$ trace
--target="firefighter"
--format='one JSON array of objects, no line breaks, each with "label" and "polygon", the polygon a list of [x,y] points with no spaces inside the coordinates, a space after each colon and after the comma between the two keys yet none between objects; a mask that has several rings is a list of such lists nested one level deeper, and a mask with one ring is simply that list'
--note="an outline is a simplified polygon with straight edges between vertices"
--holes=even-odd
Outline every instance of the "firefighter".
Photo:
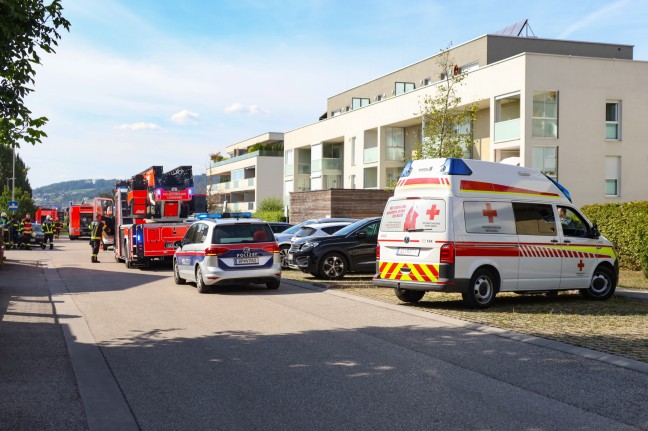
[{"label": "firefighter", "polygon": [[20,223],[14,214],[11,219],[9,223],[10,243],[10,248],[16,249],[20,243]]},{"label": "firefighter", "polygon": [[42,229],[44,234],[43,242],[41,244],[41,249],[45,249],[49,239],[49,250],[53,249],[54,226],[51,219],[51,215],[47,215],[45,220],[42,225]]},{"label": "firefighter", "polygon": [[63,226],[63,224],[60,219],[54,222],[54,238],[57,239],[58,239]]},{"label": "firefighter", "polygon": [[9,231],[10,227],[9,220],[7,216],[6,212],[2,212],[0,216],[0,225],[3,229],[3,239],[5,248],[9,248],[10,246],[10,238]]},{"label": "firefighter", "polygon": [[97,219],[90,224],[91,237],[90,244],[92,248],[92,252],[91,263],[101,263],[98,260],[98,254],[102,239],[102,233],[105,228],[105,224],[102,220],[102,216],[99,214],[97,214],[96,218]]},{"label": "firefighter", "polygon": [[25,217],[21,222],[20,226],[21,236],[22,234],[21,243],[21,247],[30,250],[32,245],[30,244],[32,233],[32,221],[28,212]]}]

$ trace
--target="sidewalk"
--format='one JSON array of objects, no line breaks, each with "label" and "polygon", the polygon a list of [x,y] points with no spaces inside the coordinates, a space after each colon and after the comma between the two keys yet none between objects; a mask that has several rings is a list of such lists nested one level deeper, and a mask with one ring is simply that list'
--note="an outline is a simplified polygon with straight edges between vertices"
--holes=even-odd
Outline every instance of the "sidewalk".
[{"label": "sidewalk", "polygon": [[72,367],[62,328],[55,313],[46,278],[45,269],[37,259],[36,252],[11,250],[6,253],[7,259],[0,271],[0,406],[0,430],[87,430],[88,426]]}]

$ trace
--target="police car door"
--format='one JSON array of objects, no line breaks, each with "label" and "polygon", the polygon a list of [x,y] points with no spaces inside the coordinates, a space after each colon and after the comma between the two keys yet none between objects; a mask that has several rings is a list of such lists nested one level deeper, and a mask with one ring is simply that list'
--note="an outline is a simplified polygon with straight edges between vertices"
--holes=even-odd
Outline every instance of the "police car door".
[{"label": "police car door", "polygon": [[557,218],[561,231],[562,259],[561,288],[568,289],[584,288],[588,287],[592,272],[597,266],[599,261],[596,250],[597,240],[589,237],[589,226],[585,219],[575,209],[565,206],[557,206]]},{"label": "police car door", "polygon": [[551,204],[528,203],[514,202],[513,206],[519,242],[520,256],[518,290],[541,290],[556,289],[560,288],[561,264],[561,258],[558,250],[560,241],[556,227],[554,212]]},{"label": "police car door", "polygon": [[176,251],[176,259],[180,276],[183,278],[193,279],[194,275],[193,273],[194,251],[195,247],[194,240],[196,237],[196,233],[202,223],[194,223],[189,229],[182,240],[180,250]]}]

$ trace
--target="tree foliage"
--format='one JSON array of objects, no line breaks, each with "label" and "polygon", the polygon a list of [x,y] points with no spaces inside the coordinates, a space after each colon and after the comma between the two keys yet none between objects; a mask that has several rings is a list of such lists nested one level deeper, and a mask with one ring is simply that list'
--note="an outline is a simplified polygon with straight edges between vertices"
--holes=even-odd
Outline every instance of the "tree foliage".
[{"label": "tree foliage", "polygon": [[420,113],[423,126],[422,141],[412,157],[415,158],[462,157],[465,150],[473,145],[472,126],[476,118],[477,109],[475,105],[461,107],[461,98],[457,94],[457,90],[462,83],[466,76],[455,64],[450,55],[450,45],[437,56],[437,64],[441,72],[442,81],[436,85],[436,93],[424,97],[420,104]]},{"label": "tree foliage", "polygon": [[32,118],[32,113],[24,103],[25,97],[33,91],[34,79],[36,72],[33,66],[42,63],[38,52],[54,53],[54,46],[58,45],[57,41],[61,36],[58,31],[61,27],[69,31],[70,24],[62,15],[61,0],[53,0],[49,5],[45,5],[43,0],[0,0],[0,72],[0,145],[20,147],[20,140],[32,144],[40,143],[46,135],[41,129],[48,121],[46,117]]},{"label": "tree foliage", "polygon": [[33,202],[30,192],[17,187],[15,190],[15,199],[18,203],[18,211],[8,211],[8,203],[11,201],[12,195],[10,188],[5,187],[0,198],[0,211],[5,212],[10,215],[15,214],[17,218],[22,219],[25,215],[27,213],[31,214],[33,219],[36,208]]},{"label": "tree foliage", "polygon": [[[0,146],[0,189],[7,186],[11,191],[12,182],[10,181],[13,175],[13,152],[12,148],[4,146]],[[15,169],[15,187],[32,194],[32,189],[27,176],[29,168],[25,164],[18,153],[16,154]]]}]

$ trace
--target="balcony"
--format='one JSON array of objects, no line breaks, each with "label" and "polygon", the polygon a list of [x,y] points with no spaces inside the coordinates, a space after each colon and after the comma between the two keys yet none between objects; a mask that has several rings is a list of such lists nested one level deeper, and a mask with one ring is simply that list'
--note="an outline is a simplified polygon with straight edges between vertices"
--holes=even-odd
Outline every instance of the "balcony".
[{"label": "balcony", "polygon": [[237,180],[226,182],[218,183],[212,185],[212,189],[214,193],[220,193],[225,192],[246,190],[254,188],[256,183],[255,178],[249,178],[247,179]]},{"label": "balcony", "polygon": [[234,157],[217,162],[211,165],[211,168],[214,168],[226,165],[232,163],[256,157],[283,157],[283,152],[279,151],[260,150],[253,152]]},{"label": "balcony", "polygon": [[255,202],[237,202],[233,203],[228,203],[227,206],[228,211],[233,212],[238,212],[255,211],[256,207],[256,206]]},{"label": "balcony", "polygon": [[520,118],[509,120],[506,121],[496,122],[494,126],[494,142],[500,142],[520,139]]},{"label": "balcony", "polygon": [[379,156],[379,147],[374,147],[370,148],[366,148],[364,149],[364,153],[363,160],[365,164],[370,163],[378,162]]}]

